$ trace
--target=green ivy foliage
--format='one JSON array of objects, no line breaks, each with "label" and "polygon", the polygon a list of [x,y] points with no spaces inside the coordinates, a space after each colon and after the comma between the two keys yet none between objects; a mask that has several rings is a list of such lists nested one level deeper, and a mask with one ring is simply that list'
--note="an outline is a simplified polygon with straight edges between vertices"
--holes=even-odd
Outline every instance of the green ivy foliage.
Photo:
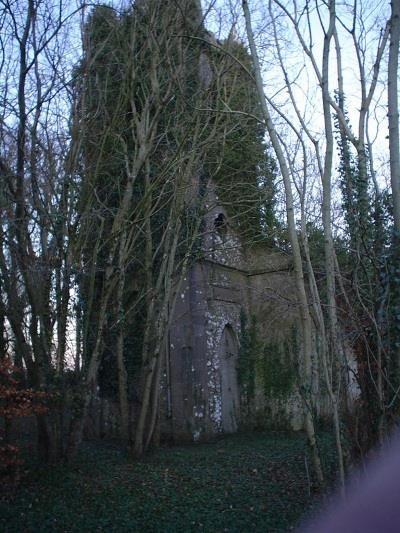
[{"label": "green ivy foliage", "polygon": [[254,82],[245,70],[252,71],[251,60],[244,45],[231,36],[221,43],[222,51],[213,52],[211,56],[221,70],[214,75],[219,84],[214,108],[226,118],[221,124],[220,141],[215,144],[214,165],[211,172],[217,185],[218,198],[227,211],[230,218],[245,244],[250,245],[261,243],[273,244],[278,225],[275,215],[276,183],[276,164],[270,153],[265,140],[265,133],[259,101]]},{"label": "green ivy foliage", "polygon": [[[80,222],[87,237],[82,259],[83,265],[79,277],[84,347],[83,362],[87,361],[97,338],[98,306],[89,307],[90,297],[95,302],[101,298],[107,265],[117,260],[110,256],[110,232],[127,180],[127,158],[134,158],[136,148],[132,125],[146,105],[152,105],[148,98],[154,90],[154,76],[160,94],[172,94],[158,111],[154,148],[146,168],[141,170],[135,181],[131,209],[131,223],[136,224],[135,214],[146,205],[151,205],[150,227],[153,245],[153,276],[159,271],[162,255],[160,246],[176,193],[174,186],[178,174],[196,150],[200,150],[203,168],[199,168],[199,198],[203,193],[201,180],[211,178],[216,184],[221,203],[227,210],[235,230],[246,244],[272,243],[277,224],[275,218],[275,166],[265,143],[265,128],[253,117],[261,115],[254,84],[233,56],[251,71],[251,62],[245,47],[230,37],[217,49],[206,44],[207,36],[201,22],[197,1],[185,2],[184,11],[176,12],[176,4],[171,0],[162,3],[139,1],[122,13],[103,5],[94,7],[86,23],[84,34],[83,58],[75,71],[73,86],[75,94],[75,130],[80,132],[79,144],[80,162],[77,173],[81,176],[79,204]],[[145,292],[146,288],[145,263],[146,236],[143,232],[137,239],[126,272],[125,306],[127,313],[124,323],[126,335],[125,349],[127,368],[134,372],[139,366],[143,337],[142,329],[146,319]],[[118,329],[116,325],[117,305],[111,296],[103,342],[103,353],[99,376],[100,387],[108,395],[115,395],[117,387],[115,348]],[[202,201],[191,198],[187,202],[186,213],[181,215],[182,228],[178,247],[177,262],[185,256],[199,217],[203,215],[198,206]],[[193,261],[198,257],[201,247],[198,239],[192,247]],[[145,174],[148,183],[157,183],[157,188],[147,197]],[[162,48],[166,35],[171,41],[167,56]],[[207,81],[201,61],[211,72],[211,80]],[[212,108],[212,112],[199,112],[201,106]],[[225,113],[228,108],[241,113]],[[129,285],[131,277],[136,283],[135,287]]]},{"label": "green ivy foliage", "polygon": [[296,375],[294,366],[291,357],[292,350],[289,345],[290,341],[287,341],[283,344],[274,342],[266,343],[264,347],[263,358],[259,365],[264,379],[264,390],[267,398],[280,399],[287,398],[293,390]]},{"label": "green ivy foliage", "polygon": [[242,308],[241,313],[241,328],[238,375],[241,389],[242,401],[248,407],[250,406],[257,388],[261,386],[266,399],[286,399],[293,391],[296,375],[296,366],[293,362],[293,355],[298,350],[295,327],[288,339],[282,342],[275,341],[269,342],[262,341],[257,330],[257,321],[254,315],[248,316]]},{"label": "green ivy foliage", "polygon": [[[336,136],[339,154],[338,174],[340,181],[343,213],[345,228],[341,240],[341,250],[337,256],[342,275],[342,279],[355,316],[354,322],[349,322],[346,317],[343,321],[343,330],[353,340],[352,349],[357,361],[357,379],[361,392],[358,404],[360,408],[361,432],[360,441],[365,442],[365,450],[377,443],[380,423],[391,425],[394,416],[398,416],[400,406],[397,395],[392,392],[398,388],[400,381],[399,354],[400,344],[400,314],[399,309],[400,279],[398,266],[400,257],[397,238],[393,231],[393,217],[391,211],[391,199],[388,192],[375,187],[367,146],[356,151],[352,145],[338,119],[336,119]],[[381,405],[376,385],[379,373],[383,373],[383,402],[386,406]],[[346,117],[346,108],[343,96],[338,93],[337,100]],[[348,313],[348,306],[339,294],[337,300],[342,308]],[[359,329],[355,336],[355,328]]]},{"label": "green ivy foliage", "polygon": [[240,316],[241,328],[239,357],[238,378],[241,391],[242,401],[248,406],[250,405],[253,398],[255,389],[255,367],[261,345],[257,333],[256,319],[253,315],[249,318],[242,307]]},{"label": "green ivy foliage", "polygon": [[[78,172],[80,176],[79,199],[80,222],[87,237],[78,281],[82,314],[82,329],[85,336],[83,362],[87,361],[97,339],[98,308],[96,304],[89,306],[90,297],[94,303],[101,298],[107,265],[117,257],[110,257],[110,232],[127,180],[127,161],[134,162],[138,145],[132,135],[134,123],[146,106],[151,105],[149,117],[157,116],[154,148],[145,167],[135,179],[131,204],[131,224],[137,224],[137,213],[151,212],[149,219],[153,248],[152,275],[157,276],[162,258],[160,245],[176,195],[175,184],[177,175],[190,159],[192,150],[197,150],[209,132],[204,125],[194,145],[197,114],[193,113],[201,88],[199,77],[200,42],[190,37],[203,31],[196,1],[186,2],[182,10],[177,11],[175,1],[162,2],[140,1],[120,13],[108,6],[99,5],[93,8],[87,20],[84,33],[83,58],[75,70],[73,88],[75,95],[75,108],[73,129],[79,133],[78,148],[80,155]],[[137,239],[125,272],[126,282],[124,299],[125,359],[130,378],[134,377],[140,365],[143,340],[143,328],[146,321],[146,286],[145,263],[146,235],[143,230]],[[117,377],[115,351],[118,330],[117,319],[117,306],[112,294],[107,311],[107,325],[104,332],[102,360],[99,372],[99,382],[103,395],[112,396],[117,393]],[[200,216],[195,201],[182,216],[182,234],[179,239],[178,260],[184,256],[191,240],[195,225],[195,218]],[[157,93],[162,100],[165,94],[171,95],[161,109],[148,98]],[[152,189],[150,194],[146,188],[145,176]],[[162,47],[168,41],[168,56]],[[139,223],[144,224],[142,213]]]},{"label": "green ivy foliage", "polygon": [[[199,443],[195,446],[165,447],[153,450],[144,461],[132,463],[119,447],[109,442],[91,441],[84,446],[72,468],[60,463],[51,469],[45,469],[29,460],[30,482],[17,493],[11,502],[5,498],[0,498],[0,529],[5,532],[32,531],[48,532],[61,531],[118,531],[181,532],[202,531],[217,533],[223,529],[234,532],[243,531],[284,533],[295,529],[306,513],[317,505],[319,498],[309,492],[310,484],[304,464],[305,458],[310,461],[306,440],[303,434],[289,434],[268,431],[247,433],[222,438],[213,443]],[[333,474],[335,461],[334,446],[328,433],[320,436],[323,454]]]}]

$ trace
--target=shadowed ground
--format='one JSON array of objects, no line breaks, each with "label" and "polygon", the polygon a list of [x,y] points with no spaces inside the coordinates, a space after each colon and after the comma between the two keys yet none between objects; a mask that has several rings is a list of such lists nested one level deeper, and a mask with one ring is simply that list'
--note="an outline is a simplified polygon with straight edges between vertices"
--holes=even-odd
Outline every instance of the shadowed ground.
[{"label": "shadowed ground", "polygon": [[[116,443],[94,442],[86,444],[79,457],[71,467],[58,467],[48,470],[32,465],[18,493],[12,502],[0,501],[0,532],[90,532],[94,531],[187,532],[282,532],[292,530],[315,505],[318,499],[309,484],[306,466],[307,447],[303,434],[289,435],[274,433],[252,433],[227,437],[213,443],[156,449],[142,461],[134,463],[127,461],[125,454]],[[330,440],[325,437],[320,444],[324,450],[323,456],[333,463]],[[311,470],[309,458],[307,464]]]}]

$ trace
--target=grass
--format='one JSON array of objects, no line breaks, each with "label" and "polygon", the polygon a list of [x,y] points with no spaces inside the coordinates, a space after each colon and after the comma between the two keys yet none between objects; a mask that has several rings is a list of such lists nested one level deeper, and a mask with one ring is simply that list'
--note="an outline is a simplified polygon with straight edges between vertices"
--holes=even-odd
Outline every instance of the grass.
[{"label": "grass", "polygon": [[[156,449],[139,462],[130,462],[119,446],[114,443],[96,442],[86,444],[76,461],[68,467],[62,466],[44,469],[37,465],[31,467],[28,475],[12,502],[0,501],[0,531],[5,532],[134,532],[262,532],[266,533],[291,531],[316,502],[316,496],[311,494],[305,464],[307,448],[304,436],[264,432],[231,436],[212,443]],[[329,443],[323,442],[323,446],[329,447]]]}]

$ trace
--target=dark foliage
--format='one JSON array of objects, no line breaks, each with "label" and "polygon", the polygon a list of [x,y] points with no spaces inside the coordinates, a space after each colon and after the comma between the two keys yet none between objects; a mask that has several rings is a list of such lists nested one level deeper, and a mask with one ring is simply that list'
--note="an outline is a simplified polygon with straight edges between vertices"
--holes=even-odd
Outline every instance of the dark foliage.
[{"label": "dark foliage", "polygon": [[23,462],[20,456],[20,449],[18,445],[11,440],[11,428],[13,420],[17,418],[30,416],[36,414],[43,414],[47,412],[48,408],[46,404],[51,396],[46,392],[23,388],[20,384],[21,370],[14,365],[11,360],[7,358],[0,359],[0,416],[3,420],[3,434],[0,433],[0,484],[1,488],[9,486],[15,487],[19,480],[19,470]]},{"label": "dark foliage", "polygon": [[[119,447],[108,444],[89,444],[69,469],[59,467],[50,471],[32,467],[29,486],[19,492],[12,504],[0,503],[0,527],[3,532],[36,531],[135,531],[162,532],[171,531],[244,532],[251,531],[286,532],[295,526],[318,502],[318,498],[309,482],[306,466],[310,464],[305,437],[301,435],[252,433],[223,438],[215,443],[162,449],[152,452],[140,463],[128,463]],[[326,467],[329,471],[333,465],[332,443],[324,437],[321,442],[326,460]]]}]

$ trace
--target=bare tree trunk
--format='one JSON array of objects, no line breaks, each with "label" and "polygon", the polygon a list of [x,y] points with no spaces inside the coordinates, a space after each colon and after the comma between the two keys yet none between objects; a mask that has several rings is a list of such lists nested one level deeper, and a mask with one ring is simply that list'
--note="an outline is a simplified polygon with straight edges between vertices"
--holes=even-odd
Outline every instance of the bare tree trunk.
[{"label": "bare tree trunk", "polygon": [[[392,197],[394,223],[394,256],[398,262],[400,258],[400,170],[399,121],[398,84],[399,68],[398,64],[399,60],[400,20],[400,0],[391,0],[390,37],[388,75],[388,110],[389,132],[390,172],[391,179]],[[397,337],[396,342],[395,354],[397,361],[397,373],[400,374],[400,349]]]},{"label": "bare tree trunk", "polygon": [[[333,368],[336,369],[336,380],[340,380],[341,370],[341,349],[339,341],[335,281],[334,254],[331,219],[332,161],[333,163],[333,148],[334,144],[331,111],[329,100],[329,68],[330,44],[334,34],[336,13],[335,12],[335,0],[329,0],[329,26],[324,38],[322,74],[322,93],[326,146],[323,172],[322,177],[323,197],[322,214],[324,233],[325,267],[326,273],[327,298],[329,331],[328,350],[331,354]],[[339,472],[342,493],[344,496],[345,486],[345,476],[343,454],[341,439],[339,407],[338,396],[333,389],[333,384],[329,379],[329,375],[326,371],[326,380],[332,407],[333,413]],[[340,390],[340,381],[336,384],[337,390]],[[323,364],[326,366],[326,359]]]},{"label": "bare tree trunk", "polygon": [[107,308],[110,296],[113,289],[113,279],[114,270],[112,266],[108,266],[106,272],[104,289],[104,293],[101,298],[95,345],[89,363],[87,373],[85,377],[85,390],[82,401],[82,408],[78,410],[72,419],[66,449],[66,459],[71,460],[75,455],[82,440],[84,427],[88,414],[91,401],[96,387],[98,371],[101,360],[101,349],[103,341],[103,330],[105,326],[107,317]]},{"label": "bare tree trunk", "polygon": [[75,346],[74,365],[74,372],[77,377],[81,369],[82,357],[82,346],[81,348],[82,340],[82,305],[80,301],[78,301],[76,306],[75,329],[76,329],[75,340],[76,348]]},{"label": "bare tree trunk", "polygon": [[323,481],[323,474],[317,444],[313,416],[312,385],[312,355],[313,351],[312,325],[305,285],[300,247],[296,230],[292,192],[289,171],[282,148],[269,112],[264,93],[260,67],[252,30],[250,14],[247,0],[241,0],[246,23],[246,28],[253,64],[257,89],[265,122],[273,148],[277,157],[284,183],[286,198],[286,208],[289,236],[293,255],[296,286],[300,305],[300,316],[302,327],[302,336],[304,365],[303,384],[306,395],[304,402],[305,425],[309,442],[311,448],[317,480],[321,485]]},{"label": "bare tree trunk", "polygon": [[120,413],[121,419],[121,435],[125,442],[128,440],[129,432],[129,414],[128,391],[127,374],[124,357],[124,341],[125,333],[124,329],[125,321],[124,298],[125,280],[125,267],[126,263],[125,258],[126,234],[125,229],[122,232],[119,252],[118,275],[117,303],[118,309],[117,315],[118,325],[117,352],[118,384]]},{"label": "bare tree trunk", "polygon": [[400,159],[399,136],[399,119],[398,96],[398,74],[399,49],[400,31],[400,0],[391,0],[390,37],[388,75],[388,109],[389,131],[390,167],[394,220],[395,229],[397,234],[397,239],[400,240]]},{"label": "bare tree trunk", "polygon": [[[170,218],[167,229],[165,248],[168,252],[163,253],[163,261],[156,285],[152,290],[153,296],[147,318],[147,341],[144,345],[143,372],[141,403],[135,435],[133,452],[135,457],[140,457],[150,442],[154,426],[153,419],[158,408],[159,376],[157,369],[160,365],[160,360],[166,326],[168,322],[168,305],[170,300],[173,281],[172,276],[180,230],[180,219],[173,221],[174,216],[178,216],[175,210],[171,208]],[[155,317],[154,313],[156,309],[154,298],[155,294],[162,295],[161,306],[156,322],[156,328],[151,328]],[[155,334],[155,340],[151,343],[149,336],[151,329]],[[145,430],[148,423],[150,431]],[[153,395],[153,403],[151,401]]]}]

